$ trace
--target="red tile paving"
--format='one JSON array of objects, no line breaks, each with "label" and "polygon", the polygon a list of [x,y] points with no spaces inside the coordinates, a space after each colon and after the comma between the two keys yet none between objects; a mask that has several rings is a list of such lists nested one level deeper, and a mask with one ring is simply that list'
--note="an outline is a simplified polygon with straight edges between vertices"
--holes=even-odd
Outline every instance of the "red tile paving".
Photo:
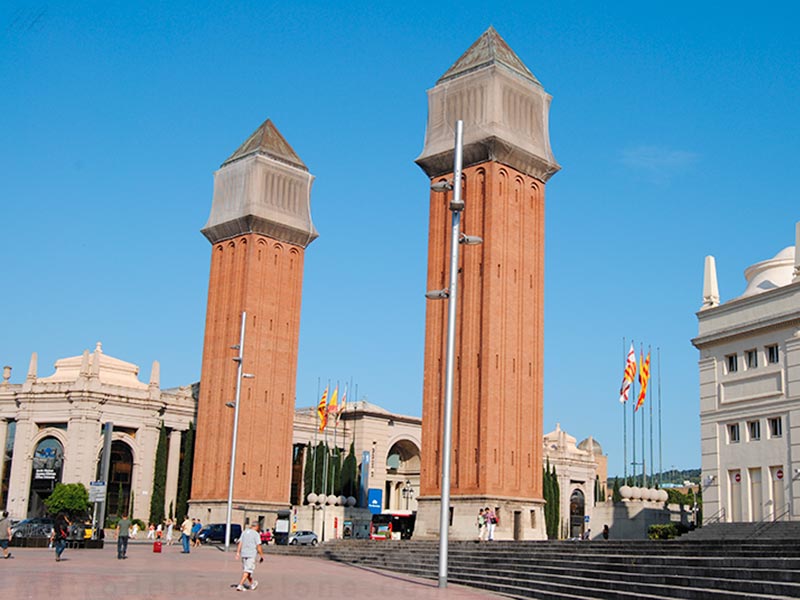
[{"label": "red tile paving", "polygon": [[153,553],[151,544],[136,542],[129,543],[127,560],[116,560],[116,545],[112,542],[101,550],[67,549],[59,563],[55,562],[53,550],[34,548],[12,548],[13,559],[0,560],[0,576],[4,596],[17,600],[24,599],[117,600],[131,598],[156,600],[182,598],[201,600],[231,596],[256,597],[325,600],[330,599],[363,600],[371,599],[475,600],[499,597],[482,591],[454,585],[439,590],[435,582],[341,564],[321,559],[267,554],[264,563],[257,565],[255,576],[260,585],[255,591],[238,592],[234,589],[241,575],[240,563],[232,551],[227,554],[214,547],[207,546],[195,549],[188,555],[180,554],[180,545],[164,546],[162,554]]}]

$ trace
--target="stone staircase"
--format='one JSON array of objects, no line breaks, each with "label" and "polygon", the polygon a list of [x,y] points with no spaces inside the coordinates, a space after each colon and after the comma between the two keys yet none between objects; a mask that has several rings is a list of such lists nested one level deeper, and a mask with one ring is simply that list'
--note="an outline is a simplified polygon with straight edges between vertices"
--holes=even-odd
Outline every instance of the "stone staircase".
[{"label": "stone staircase", "polygon": [[[664,541],[521,542],[450,542],[448,556],[448,582],[482,589],[513,598],[536,598],[549,600],[602,598],[607,599],[758,599],[800,598],[800,544],[780,544],[773,540],[741,540],[699,539]],[[268,552],[312,556],[373,569],[397,572],[434,580],[438,579],[438,541],[407,541],[336,540],[314,547],[269,546]]]},{"label": "stone staircase", "polygon": [[759,522],[739,522],[735,523],[719,522],[696,529],[682,537],[683,540],[751,540],[755,539],[766,540],[783,540],[800,541],[800,521],[763,521]]}]

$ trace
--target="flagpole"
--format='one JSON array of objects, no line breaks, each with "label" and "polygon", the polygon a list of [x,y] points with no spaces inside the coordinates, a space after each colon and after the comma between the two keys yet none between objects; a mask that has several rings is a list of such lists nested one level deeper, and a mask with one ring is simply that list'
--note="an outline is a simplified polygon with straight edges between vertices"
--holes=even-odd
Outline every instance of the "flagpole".
[{"label": "flagpole", "polygon": [[[312,461],[313,459],[312,474],[312,486],[311,492],[316,493],[316,483],[315,479],[316,473],[317,444],[318,438],[318,432],[320,423],[317,423],[315,418],[314,438],[313,453]],[[319,419],[318,406],[320,395],[320,377],[318,377],[318,382],[316,400],[317,404],[313,410]]]},{"label": "flagpole", "polygon": [[[641,416],[641,425],[642,461],[642,487],[647,489],[646,457],[645,444],[646,440],[645,419],[645,412],[643,409]],[[642,371],[643,351],[643,344],[640,344],[640,354],[639,377],[643,379]]]},{"label": "flagpole", "polygon": [[[632,384],[632,392],[631,396],[632,412],[632,470],[633,485],[636,486],[637,480],[637,464],[636,457],[636,420],[635,416],[636,410],[636,403],[635,399],[637,398],[636,387],[636,376],[634,373]],[[635,348],[634,351],[634,360],[636,363],[635,352]],[[634,345],[632,340],[632,346]]]},{"label": "flagpole", "polygon": [[[648,395],[650,396],[649,407],[649,415],[650,437],[649,443],[650,453],[650,458],[651,480],[652,484],[655,485],[655,481],[653,443],[653,416],[652,395],[651,386],[648,386]],[[648,357],[650,356],[652,347],[648,346]]]},{"label": "flagpole", "polygon": [[[624,478],[623,485],[627,485],[627,416],[625,403],[622,403],[623,425],[623,464]],[[626,340],[624,335],[622,339],[623,343],[623,357],[626,368],[627,366],[627,359]]]},{"label": "flagpole", "polygon": [[663,470],[662,461],[661,413],[661,380],[660,373],[661,369],[660,362],[660,347],[657,348],[658,364],[658,425],[659,447],[659,485],[661,487]]}]

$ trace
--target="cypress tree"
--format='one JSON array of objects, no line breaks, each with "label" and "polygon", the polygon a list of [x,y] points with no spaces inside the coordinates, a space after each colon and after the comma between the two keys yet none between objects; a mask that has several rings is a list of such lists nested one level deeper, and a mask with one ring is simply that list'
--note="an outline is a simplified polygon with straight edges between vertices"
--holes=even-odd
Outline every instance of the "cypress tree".
[{"label": "cypress tree", "polygon": [[319,442],[315,450],[316,459],[315,468],[315,486],[314,493],[321,494],[326,493],[323,484],[327,482],[325,475],[326,457],[327,447],[323,442]]},{"label": "cypress tree", "polygon": [[552,471],[552,485],[554,504],[554,510],[553,525],[554,537],[558,540],[561,519],[560,508],[560,488],[558,482],[556,469],[554,464]]},{"label": "cypress tree", "polygon": [[617,503],[622,501],[622,497],[621,497],[619,481],[618,477],[615,477],[613,486],[612,491],[612,502]]},{"label": "cypress tree", "polygon": [[[310,493],[314,492],[314,483],[313,479],[314,475],[313,468],[313,458],[314,450],[309,442],[306,447],[304,473],[304,487],[306,498]],[[308,502],[304,497],[302,501],[304,504]]]},{"label": "cypress tree", "polygon": [[179,485],[176,503],[176,519],[181,520],[188,514],[188,503],[191,487],[193,464],[194,438],[194,423],[190,422],[189,427],[183,440],[183,454],[179,474]]},{"label": "cypress tree", "polygon": [[357,497],[357,464],[354,447],[354,442],[351,442],[349,452],[344,460],[342,470],[342,494],[348,497],[350,496]]},{"label": "cypress tree", "polygon": [[166,428],[162,420],[160,428],[159,439],[156,451],[154,475],[153,479],[149,520],[152,523],[161,523],[164,519],[164,509],[166,488],[167,454],[167,439]]}]

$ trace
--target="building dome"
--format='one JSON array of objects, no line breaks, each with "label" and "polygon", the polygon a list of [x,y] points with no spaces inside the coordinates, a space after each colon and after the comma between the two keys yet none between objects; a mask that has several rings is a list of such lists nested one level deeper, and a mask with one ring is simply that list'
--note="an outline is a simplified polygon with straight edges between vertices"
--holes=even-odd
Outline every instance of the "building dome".
[{"label": "building dome", "polygon": [[603,455],[603,450],[601,444],[595,440],[595,439],[591,436],[578,443],[577,447],[582,450],[587,451],[595,455]]},{"label": "building dome", "polygon": [[790,284],[792,280],[795,261],[795,246],[788,246],[779,252],[774,258],[757,263],[746,269],[744,273],[748,285],[741,297],[747,297]]}]

